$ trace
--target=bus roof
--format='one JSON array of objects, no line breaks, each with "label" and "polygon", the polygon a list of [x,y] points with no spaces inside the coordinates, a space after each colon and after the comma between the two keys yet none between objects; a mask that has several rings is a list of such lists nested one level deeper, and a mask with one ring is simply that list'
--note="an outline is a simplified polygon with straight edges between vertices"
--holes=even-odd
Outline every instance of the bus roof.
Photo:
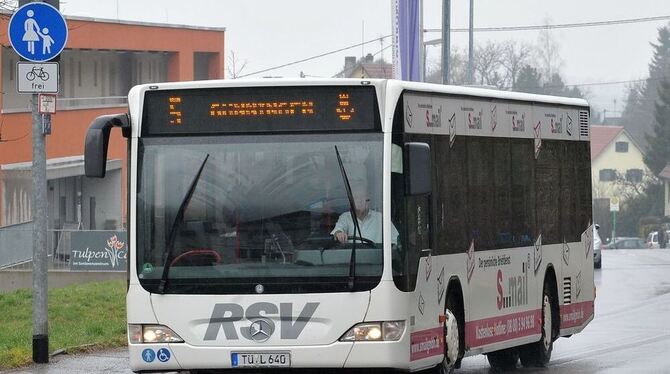
[{"label": "bus roof", "polygon": [[446,94],[529,102],[563,105],[584,107],[588,107],[588,102],[583,99],[505,91],[486,88],[403,81],[399,80],[335,78],[264,78],[260,79],[236,79],[177,82],[172,82],[140,85],[135,88],[143,89],[179,89],[225,87],[251,87],[278,86],[343,85],[360,85],[363,81],[381,88],[417,91],[431,93]]}]

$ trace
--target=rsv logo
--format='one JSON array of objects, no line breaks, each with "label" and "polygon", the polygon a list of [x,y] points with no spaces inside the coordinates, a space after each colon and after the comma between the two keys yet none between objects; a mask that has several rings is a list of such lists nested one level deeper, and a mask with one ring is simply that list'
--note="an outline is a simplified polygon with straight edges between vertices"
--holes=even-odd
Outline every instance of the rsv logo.
[{"label": "rsv logo", "polygon": [[[265,302],[253,303],[245,310],[241,305],[233,303],[220,303],[215,305],[204,337],[205,341],[217,340],[219,331],[223,330],[226,340],[239,340],[238,332],[246,339],[258,342],[266,341],[274,333],[276,328],[275,323],[270,317],[279,315],[280,324],[280,339],[297,339],[307,324],[311,319],[320,303],[307,303],[294,321],[293,316],[293,303],[282,303],[278,305]],[[243,320],[250,323],[239,322]]]}]

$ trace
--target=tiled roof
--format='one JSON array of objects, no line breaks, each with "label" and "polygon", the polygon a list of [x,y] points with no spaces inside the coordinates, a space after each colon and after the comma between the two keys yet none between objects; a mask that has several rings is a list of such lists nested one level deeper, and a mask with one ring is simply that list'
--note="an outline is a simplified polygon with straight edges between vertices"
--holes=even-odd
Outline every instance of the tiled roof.
[{"label": "tiled roof", "polygon": [[619,134],[625,128],[622,126],[601,126],[595,125],[590,127],[591,133],[591,159],[594,160]]},{"label": "tiled roof", "polygon": [[393,78],[392,68],[392,64],[386,63],[373,62],[371,63],[362,63],[361,65],[366,74],[365,78],[391,79]]}]

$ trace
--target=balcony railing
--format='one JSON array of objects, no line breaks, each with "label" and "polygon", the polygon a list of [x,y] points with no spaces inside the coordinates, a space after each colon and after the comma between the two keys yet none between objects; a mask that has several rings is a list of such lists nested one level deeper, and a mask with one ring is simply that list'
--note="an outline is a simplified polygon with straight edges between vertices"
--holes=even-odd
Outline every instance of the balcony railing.
[{"label": "balcony railing", "polygon": [[[93,109],[97,108],[120,107],[127,105],[127,96],[106,96],[104,97],[90,97],[68,98],[58,97],[56,106],[57,110],[70,110]],[[5,108],[2,109],[2,113],[12,113],[31,112],[30,100],[27,100],[24,105],[16,105],[12,106],[5,103]]]}]

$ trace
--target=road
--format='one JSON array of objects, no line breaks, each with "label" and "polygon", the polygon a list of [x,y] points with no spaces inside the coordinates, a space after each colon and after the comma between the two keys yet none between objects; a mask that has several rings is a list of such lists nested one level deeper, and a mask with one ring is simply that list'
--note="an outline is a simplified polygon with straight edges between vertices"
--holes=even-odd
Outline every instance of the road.
[{"label": "road", "polygon": [[[555,344],[552,359],[547,368],[537,369],[517,369],[522,373],[666,373],[670,372],[670,330],[667,317],[670,313],[670,250],[615,250],[603,251],[603,268],[595,273],[597,291],[595,320],[582,332],[570,338],[560,338]],[[54,357],[49,365],[38,365],[10,373],[129,373],[126,350],[119,350],[72,356],[63,355]],[[472,374],[491,373],[484,355],[464,359],[462,367],[457,373]]]}]

